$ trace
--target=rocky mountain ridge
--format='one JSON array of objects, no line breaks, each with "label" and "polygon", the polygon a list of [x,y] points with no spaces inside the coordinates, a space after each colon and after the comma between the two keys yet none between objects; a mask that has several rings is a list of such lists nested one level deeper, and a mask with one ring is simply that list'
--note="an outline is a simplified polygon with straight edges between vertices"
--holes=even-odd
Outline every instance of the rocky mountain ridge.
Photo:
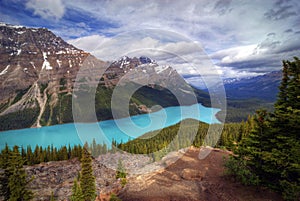
[{"label": "rocky mountain ridge", "polygon": [[[156,62],[145,56],[130,58],[125,56],[116,61],[110,63],[99,60],[90,54],[71,45],[45,28],[29,28],[20,26],[16,26],[0,23],[0,121],[0,130],[15,129],[34,126],[35,127],[71,122],[73,121],[72,108],[72,100],[74,92],[74,86],[75,82],[82,82],[87,85],[98,84],[95,100],[96,100],[95,106],[98,120],[103,120],[112,118],[110,104],[110,99],[115,86],[119,85],[123,86],[128,85],[133,86],[138,89],[135,93],[136,97],[131,101],[130,106],[131,114],[135,114],[149,112],[148,108],[154,105],[160,105],[164,107],[178,105],[176,98],[188,100],[193,99],[192,95],[194,91],[176,71],[169,66],[159,66]],[[82,80],[76,80],[79,72],[81,73]],[[191,101],[185,101],[185,104],[191,104]],[[175,97],[172,93],[178,94]]]},{"label": "rocky mountain ridge", "polygon": [[0,49],[1,57],[0,64],[1,95],[1,102],[7,99],[7,95],[11,96],[13,91],[28,88],[32,83],[38,79],[40,83],[51,81],[57,81],[57,79],[65,77],[66,78],[72,79],[83,61],[89,54],[67,43],[59,37],[56,36],[48,30],[43,28],[30,28],[0,24]]},{"label": "rocky mountain ridge", "polygon": [[224,85],[228,99],[229,98],[243,99],[256,98],[261,99],[266,101],[270,101],[275,102],[278,91],[278,88],[280,84],[282,75],[282,71],[272,71],[274,72],[267,73],[259,76],[241,79],[229,82],[225,82]]},{"label": "rocky mountain ridge", "polygon": [[[85,59],[89,58],[93,63],[98,64],[103,62],[89,55],[90,54],[76,48],[55,35],[50,31],[44,28],[28,28],[20,26],[9,25],[0,23],[0,52],[1,56],[0,61],[0,116],[10,115],[7,119],[11,119],[11,115],[17,112],[17,115],[23,115],[28,119],[26,114],[21,114],[20,111],[27,111],[23,113],[31,113],[31,116],[35,116],[25,127],[30,126],[39,126],[47,124],[47,121],[41,122],[48,105],[53,107],[57,105],[61,96],[70,95],[72,92],[72,86],[78,71]],[[51,110],[46,112],[54,113]]]}]

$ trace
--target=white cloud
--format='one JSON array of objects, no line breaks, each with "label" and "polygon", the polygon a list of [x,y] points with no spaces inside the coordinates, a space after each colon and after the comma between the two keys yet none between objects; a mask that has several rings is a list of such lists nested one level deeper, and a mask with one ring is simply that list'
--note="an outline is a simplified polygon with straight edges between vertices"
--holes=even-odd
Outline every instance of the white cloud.
[{"label": "white cloud", "polygon": [[254,45],[240,46],[232,48],[230,48],[218,51],[217,52],[210,55],[213,59],[217,59],[220,60],[221,63],[225,65],[230,63],[243,61],[243,60],[247,59],[255,54],[255,49],[256,51],[257,46],[255,43]]},{"label": "white cloud", "polygon": [[[162,28],[178,32],[202,43],[206,49],[210,49],[214,51],[238,45],[247,45],[257,43],[267,34],[273,31],[277,32],[290,27],[292,22],[297,22],[297,17],[289,19],[290,23],[280,20],[275,21],[268,19],[265,15],[272,7],[276,8],[275,2],[270,0],[262,1],[258,0],[248,1],[232,1],[228,0],[224,1],[210,0],[203,1],[193,0],[188,3],[181,1],[172,2],[164,1],[107,1],[95,2],[78,0],[65,2],[68,7],[88,13],[96,19],[101,19],[118,25],[113,28],[108,28],[104,31],[111,33],[121,33],[133,30],[137,28]],[[299,7],[299,3],[295,0],[294,7]]]},{"label": "white cloud", "polygon": [[199,44],[173,32],[158,30],[140,30],[138,31],[134,31],[119,35],[113,38],[109,38],[104,36],[96,35],[68,41],[75,46],[90,52],[99,59],[106,61],[114,61],[125,55],[131,57],[147,56],[156,61],[160,65],[167,65],[172,67],[177,70],[179,74],[188,75],[186,74],[201,75],[206,82],[209,83],[217,81],[219,77],[219,75],[210,59]]},{"label": "white cloud", "polygon": [[116,59],[124,55],[135,55],[148,54],[153,57],[155,57],[159,60],[163,60],[171,57],[177,56],[182,57],[196,52],[197,51],[204,55],[204,52],[198,44],[183,37],[178,35],[177,33],[173,33],[168,31],[162,31],[156,32],[156,30],[138,30],[119,35],[112,38],[106,37],[102,35],[95,35],[68,40],[68,42],[79,48],[92,53],[100,59],[111,61]]},{"label": "white cloud", "polygon": [[92,36],[88,36],[75,39],[68,40],[67,42],[73,45],[78,48],[91,53],[96,50],[97,47],[103,43],[109,40],[111,40],[110,39],[104,36],[98,35],[90,35]]},{"label": "white cloud", "polygon": [[[299,56],[300,45],[299,41],[300,31],[299,25],[300,19],[300,2],[296,0],[263,0],[244,1],[240,0],[200,0],[180,1],[158,0],[152,1],[140,0],[118,1],[70,0],[66,1],[56,0],[27,0],[26,9],[32,10],[34,14],[45,19],[58,20],[51,25],[53,32],[65,39],[73,38],[67,42],[93,54],[103,60],[114,60],[124,55],[133,56],[145,55],[157,60],[161,64],[171,65],[181,73],[194,75],[200,72],[205,75],[221,73],[223,77],[254,75],[258,73],[281,69],[281,59],[290,59],[294,56]],[[6,16],[0,13],[0,17],[12,22],[15,16],[13,15]],[[208,52],[214,64],[220,66],[211,71],[213,65],[204,51]]]},{"label": "white cloud", "polygon": [[[229,0],[206,0],[202,1],[192,0],[187,3],[183,1],[176,1],[171,3],[167,1],[143,1],[139,0],[125,1],[96,1],[72,0],[65,3],[68,8],[87,13],[94,18],[114,24],[116,26],[100,28],[102,33],[110,35],[116,35],[130,32],[137,29],[145,29],[152,28],[171,31],[187,38],[189,40],[176,40],[162,31],[162,37],[167,41],[162,41],[160,37],[148,36],[134,36],[135,40],[126,38],[122,41],[111,39],[110,45],[101,49],[95,50],[92,42],[71,42],[76,45],[90,51],[100,58],[107,60],[113,60],[133,50],[137,53],[145,53],[165,63],[169,62],[179,70],[182,74],[187,73],[193,74],[193,70],[188,70],[185,60],[203,67],[209,62],[200,60],[198,55],[194,53],[195,41],[202,46],[208,52],[215,63],[223,68],[222,72],[229,71],[223,76],[242,76],[247,73],[253,74],[281,69],[281,59],[289,59],[293,56],[297,56],[297,52],[300,48],[298,41],[300,29],[298,27],[300,15],[295,12],[292,16],[290,13],[300,9],[300,3],[296,0],[286,1],[278,6],[277,1],[269,0],[264,1],[258,0],[249,1]],[[291,10],[283,9],[292,5]],[[181,58],[173,55],[185,55]],[[204,72],[208,71],[203,68]]]},{"label": "white cloud", "polygon": [[217,65],[215,66],[217,70],[220,74],[221,77],[226,79],[227,78],[239,78],[252,77],[260,75],[264,74],[263,73],[251,72],[244,70],[238,70],[234,69],[231,67],[225,67],[217,66]]},{"label": "white cloud", "polygon": [[298,55],[298,51],[300,50],[300,44],[295,41],[295,34],[290,34],[290,32],[284,32],[279,34],[271,33],[267,34],[264,40],[257,44],[248,45],[244,46],[239,46],[231,48],[220,50],[209,55],[214,60],[217,65],[224,67],[230,67],[237,71],[244,70],[248,71],[251,75],[251,70],[254,74],[256,73],[272,71],[281,69],[281,60],[289,60]]},{"label": "white cloud", "polygon": [[26,9],[33,10],[34,15],[37,15],[45,19],[54,19],[58,20],[62,18],[65,12],[65,8],[64,5],[61,0],[29,0],[26,4]]}]

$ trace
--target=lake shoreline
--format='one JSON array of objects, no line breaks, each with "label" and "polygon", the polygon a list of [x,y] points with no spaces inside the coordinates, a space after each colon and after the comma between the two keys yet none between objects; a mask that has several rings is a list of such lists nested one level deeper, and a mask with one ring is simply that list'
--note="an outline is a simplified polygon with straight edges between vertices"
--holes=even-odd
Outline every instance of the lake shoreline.
[{"label": "lake shoreline", "polygon": [[[148,132],[161,129],[175,124],[187,118],[192,118],[207,123],[221,123],[216,117],[217,112],[221,111],[219,109],[206,107],[199,103],[189,106],[176,106],[168,107],[151,113],[136,115],[119,119],[114,119],[91,123],[74,123],[60,124],[38,128],[28,128],[16,130],[2,131],[0,133],[0,140],[1,142],[0,147],[4,147],[6,142],[11,146],[16,145],[25,147],[28,145],[34,146],[37,144],[46,147],[52,144],[56,147],[59,147],[70,144],[72,146],[76,144],[82,144],[86,141],[91,143],[94,137],[100,145],[103,142],[111,142],[106,144],[111,144],[112,138],[118,142],[126,142],[130,139],[133,139]],[[12,138],[12,135],[18,135],[18,139]],[[96,136],[92,133],[100,133],[101,134]],[[196,114],[197,109],[199,113]]]}]

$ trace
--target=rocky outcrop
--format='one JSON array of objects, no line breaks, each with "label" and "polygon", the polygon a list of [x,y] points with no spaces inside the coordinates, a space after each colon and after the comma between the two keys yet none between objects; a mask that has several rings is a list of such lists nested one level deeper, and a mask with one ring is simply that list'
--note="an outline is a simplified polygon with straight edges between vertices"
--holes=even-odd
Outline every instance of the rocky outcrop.
[{"label": "rocky outcrop", "polygon": [[[73,183],[75,178],[77,178],[80,171],[80,162],[76,159],[72,159],[74,160],[64,161],[43,163],[38,165],[32,166],[27,166],[25,169],[27,173],[29,178],[33,178],[29,184],[29,188],[34,192],[34,200],[49,200],[52,192],[58,200],[65,200],[69,199],[72,193],[72,189]],[[119,186],[119,182],[115,178],[115,170],[108,168],[99,161],[94,159],[93,164],[94,174],[96,178],[96,186],[98,195],[102,192],[109,191],[110,188],[116,188]]]},{"label": "rocky outcrop", "polygon": [[0,61],[0,90],[1,94],[0,98],[0,102],[3,102],[10,98],[19,90],[23,90],[32,86],[37,80],[39,84],[51,82],[56,82],[56,85],[59,89],[60,79],[64,78],[67,89],[75,76],[80,66],[89,54],[72,46],[46,29],[42,28],[29,28],[4,24],[0,24],[0,52],[1,56]]},{"label": "rocky outcrop", "polygon": [[201,171],[189,168],[186,168],[182,170],[181,175],[182,178],[188,180],[197,179],[201,180],[204,176],[202,172],[201,174]]}]

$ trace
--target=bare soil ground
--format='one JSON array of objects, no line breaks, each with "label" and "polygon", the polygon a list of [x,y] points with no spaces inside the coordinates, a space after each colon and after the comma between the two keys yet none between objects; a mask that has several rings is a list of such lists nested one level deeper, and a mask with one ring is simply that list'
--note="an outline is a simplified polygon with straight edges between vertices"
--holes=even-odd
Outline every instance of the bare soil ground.
[{"label": "bare soil ground", "polygon": [[137,175],[133,175],[128,179],[128,183],[123,190],[118,193],[118,196],[125,201],[143,200],[148,201],[187,200],[191,201],[195,200],[206,201],[281,201],[282,199],[280,195],[263,188],[244,186],[230,177],[224,175],[224,158],[228,157],[230,153],[222,150],[214,149],[211,152],[205,159],[198,159],[199,149],[191,148],[186,153],[186,154],[174,163],[168,166],[163,170],[146,174]]}]

